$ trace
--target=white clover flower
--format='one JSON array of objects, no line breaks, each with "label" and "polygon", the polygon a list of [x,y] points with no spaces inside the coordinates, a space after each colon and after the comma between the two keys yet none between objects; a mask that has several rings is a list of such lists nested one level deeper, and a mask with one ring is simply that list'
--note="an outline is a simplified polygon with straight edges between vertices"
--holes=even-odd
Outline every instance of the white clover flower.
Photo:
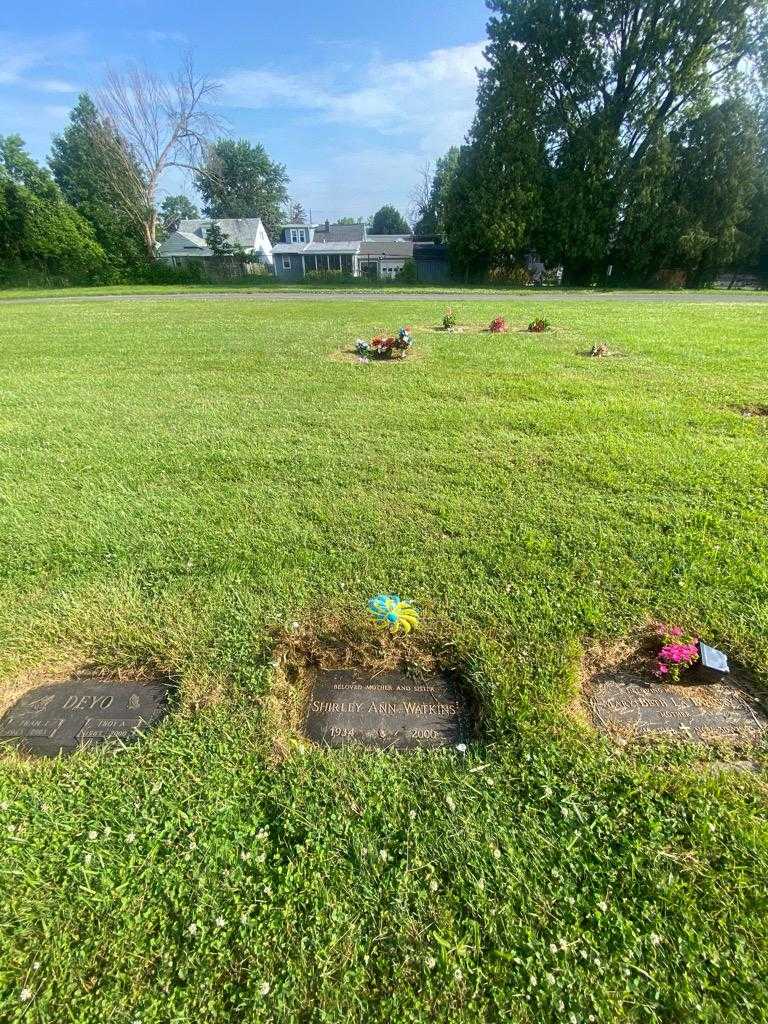
[{"label": "white clover flower", "polygon": [[432,879],[429,884],[429,888],[432,893],[437,892],[438,888],[439,888],[438,883],[435,879]]},{"label": "white clover flower", "polygon": [[565,818],[569,817],[570,813],[569,809],[565,806],[561,804],[561,812],[563,817]]},{"label": "white clover flower", "polygon": [[39,970],[39,969],[41,965],[40,961],[35,961],[32,966],[32,969],[36,971]]},{"label": "white clover flower", "polygon": [[598,902],[597,906],[603,913],[607,913],[608,907],[607,902],[603,900],[603,901]]},{"label": "white clover flower", "polygon": [[448,808],[451,813],[455,812],[457,806],[449,794],[446,798],[446,804]]},{"label": "white clover flower", "polygon": [[98,838],[98,834],[96,830],[90,830],[88,834],[88,839],[92,841],[96,840]]},{"label": "white clover flower", "polygon": [[467,749],[467,745],[464,743],[458,743],[456,746],[456,750],[460,753],[466,753]]},{"label": "white clover flower", "polygon": [[457,982],[462,980],[463,976],[462,971],[458,968],[456,968],[454,972],[454,978]]},{"label": "white clover flower", "polygon": [[131,844],[135,842],[136,838],[135,833],[131,832],[126,835],[125,839],[126,843]]},{"label": "white clover flower", "polygon": [[544,794],[545,798],[549,798],[553,795],[553,791],[551,787],[550,786],[546,786],[544,790]]},{"label": "white clover flower", "polygon": [[271,987],[269,982],[265,981],[261,984],[259,991],[262,996],[268,995]]},{"label": "white clover flower", "polygon": [[533,988],[535,988],[536,987],[538,983],[538,979],[535,975],[531,975],[529,979],[529,986]]},{"label": "white clover flower", "polygon": [[27,988],[23,988],[20,993],[20,999],[22,1002],[26,1002],[32,999],[33,994],[31,989]]},{"label": "white clover flower", "polygon": [[565,1006],[564,1001],[560,1000],[557,1006],[557,1010],[561,1013],[565,1011]]},{"label": "white clover flower", "polygon": [[428,956],[425,960],[425,966],[430,970],[434,969],[437,962],[434,956]]},{"label": "white clover flower", "polygon": [[558,941],[559,949],[565,951],[567,948],[567,944],[566,940],[562,937],[560,937]]},{"label": "white clover flower", "polygon": [[551,973],[546,973],[545,979],[548,985],[554,986],[556,982],[555,976]]},{"label": "white clover flower", "polygon": [[193,936],[197,934],[198,928],[197,923],[193,922],[188,926],[188,933]]},{"label": "white clover flower", "polygon": [[90,853],[86,853],[84,857],[84,862],[86,866],[90,865],[90,864],[92,860],[92,854]]},{"label": "white clover flower", "polygon": [[0,803],[0,811],[4,811],[8,810],[9,806],[10,806],[8,802],[9,801],[3,801],[1,802]]},{"label": "white clover flower", "polygon": [[391,859],[389,854],[386,849],[379,849],[379,856],[382,862],[386,862]]},{"label": "white clover flower", "polygon": [[493,778],[485,775],[484,779],[487,786],[492,787],[496,784]]},{"label": "white clover flower", "polygon": [[14,824],[8,824],[7,827],[7,831],[12,835],[15,831],[15,827],[16,828]]},{"label": "white clover flower", "polygon": [[498,847],[494,847],[493,850],[493,855],[494,859],[498,860],[502,857],[501,851]]},{"label": "white clover flower", "polygon": [[652,945],[657,946],[661,944],[662,940],[661,936],[656,933],[651,933],[650,940]]},{"label": "white clover flower", "polygon": [[558,950],[558,946],[554,943],[550,943],[549,948],[550,952],[553,954],[557,954]]},{"label": "white clover flower", "polygon": [[245,862],[249,861],[251,858],[251,853],[248,851],[240,851],[240,859]]},{"label": "white clover flower", "polygon": [[225,918],[223,916],[219,916],[215,919],[215,923],[217,927],[221,928],[225,926],[226,922]]},{"label": "white clover flower", "polygon": [[409,813],[409,817],[411,821],[415,820],[417,815],[415,810],[412,809]]}]

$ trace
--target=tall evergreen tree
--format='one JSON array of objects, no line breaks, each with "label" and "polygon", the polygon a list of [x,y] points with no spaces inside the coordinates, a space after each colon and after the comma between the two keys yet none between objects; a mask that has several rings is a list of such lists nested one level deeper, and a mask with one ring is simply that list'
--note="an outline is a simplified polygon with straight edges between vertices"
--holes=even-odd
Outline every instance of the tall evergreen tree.
[{"label": "tall evergreen tree", "polygon": [[[488,263],[496,259],[495,240],[523,238],[551,260],[563,263],[571,280],[587,280],[604,269],[621,211],[648,154],[664,135],[699,112],[715,91],[733,82],[743,58],[759,55],[765,44],[766,0],[669,0],[665,4],[607,0],[487,0],[493,15],[489,23],[488,68],[481,75],[477,116],[470,138],[473,164],[487,193],[478,200],[481,206],[507,210],[506,229],[481,240]],[[461,245],[453,243],[459,260],[465,255]]]},{"label": "tall evergreen tree", "polygon": [[[49,164],[55,179],[65,198],[91,226],[96,238],[106,253],[118,276],[126,274],[146,261],[146,252],[139,225],[125,213],[113,189],[105,167],[105,160],[110,159],[110,153],[96,143],[94,127],[100,118],[97,109],[89,96],[83,92],[71,113],[69,123],[61,135],[54,136]],[[113,136],[112,144],[116,149],[121,143]]]},{"label": "tall evergreen tree", "polygon": [[681,125],[650,150],[630,190],[614,248],[617,274],[650,284],[659,270],[680,271],[690,285],[702,285],[712,280],[719,270],[756,265],[760,234],[751,223],[755,199],[763,185],[765,170],[761,163],[759,130],[755,113],[741,100],[730,100],[707,109]]},{"label": "tall evergreen tree", "polygon": [[270,239],[277,238],[283,219],[282,212],[288,201],[287,185],[289,181],[285,166],[271,160],[262,144],[253,145],[246,140],[219,139],[208,150],[204,164],[195,175],[196,186],[204,199],[204,213],[211,218],[245,218],[260,217]]}]

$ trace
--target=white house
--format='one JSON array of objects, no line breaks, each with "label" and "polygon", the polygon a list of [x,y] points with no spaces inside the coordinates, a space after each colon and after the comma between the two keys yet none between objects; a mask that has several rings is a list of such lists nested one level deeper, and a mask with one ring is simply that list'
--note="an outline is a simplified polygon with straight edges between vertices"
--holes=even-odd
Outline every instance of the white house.
[{"label": "white house", "polygon": [[189,219],[181,221],[177,230],[161,243],[158,252],[158,258],[166,261],[175,266],[183,266],[192,262],[196,262],[215,256],[206,242],[206,234],[212,225],[217,225],[228,243],[241,247],[247,255],[259,256],[259,261],[271,269],[273,264],[272,245],[259,217],[236,219]]}]

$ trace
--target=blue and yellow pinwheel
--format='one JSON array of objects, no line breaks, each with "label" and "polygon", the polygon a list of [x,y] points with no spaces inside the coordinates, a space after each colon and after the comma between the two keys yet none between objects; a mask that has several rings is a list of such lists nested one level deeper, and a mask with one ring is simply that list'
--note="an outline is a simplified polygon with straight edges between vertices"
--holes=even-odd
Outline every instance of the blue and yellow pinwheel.
[{"label": "blue and yellow pinwheel", "polygon": [[380,594],[369,600],[368,605],[369,610],[377,624],[384,628],[389,628],[391,632],[401,631],[407,634],[419,626],[419,615],[413,606],[408,602],[393,594]]}]

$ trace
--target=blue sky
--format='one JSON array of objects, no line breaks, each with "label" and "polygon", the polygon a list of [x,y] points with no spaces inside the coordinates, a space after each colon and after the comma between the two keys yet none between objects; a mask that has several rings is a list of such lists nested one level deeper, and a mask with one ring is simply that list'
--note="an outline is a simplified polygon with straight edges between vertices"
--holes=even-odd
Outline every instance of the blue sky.
[{"label": "blue sky", "polygon": [[[482,0],[300,0],[294,3],[199,0],[39,0],[35,4],[6,0],[0,15],[0,134],[20,133],[37,159],[47,155],[51,134],[62,129],[79,90],[95,90],[107,65],[119,67],[132,60],[144,61],[158,73],[170,73],[183,51],[191,49],[198,67],[223,84],[217,103],[231,135],[263,143],[273,157],[286,164],[291,178],[290,191],[318,220],[346,215],[366,216],[387,201],[405,210],[422,166],[462,139],[474,114],[477,67],[481,65],[487,11]],[[193,192],[180,172],[172,172],[164,183],[165,190]]]}]

